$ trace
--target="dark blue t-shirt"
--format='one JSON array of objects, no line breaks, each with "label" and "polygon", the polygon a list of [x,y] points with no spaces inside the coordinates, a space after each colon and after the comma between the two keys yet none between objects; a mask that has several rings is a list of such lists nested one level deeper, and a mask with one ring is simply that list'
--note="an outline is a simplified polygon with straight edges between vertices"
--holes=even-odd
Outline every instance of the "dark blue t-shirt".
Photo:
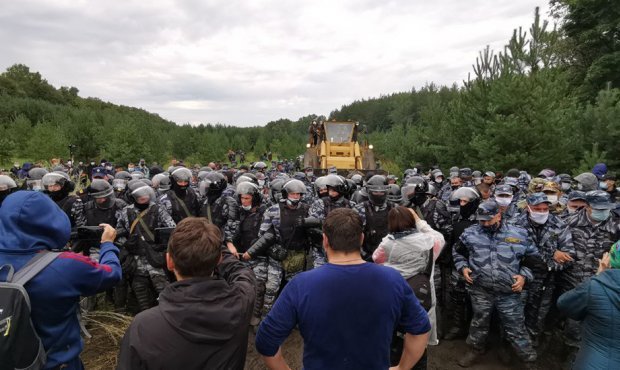
[{"label": "dark blue t-shirt", "polygon": [[353,265],[338,265],[328,264],[299,275],[286,285],[271,311],[261,325],[256,337],[256,348],[262,355],[273,356],[297,323],[304,342],[303,364],[305,369],[387,369],[389,365],[389,349],[394,329],[398,326],[402,331],[415,335],[423,334],[431,330],[427,312],[422,308],[409,285],[395,269],[370,263]]}]

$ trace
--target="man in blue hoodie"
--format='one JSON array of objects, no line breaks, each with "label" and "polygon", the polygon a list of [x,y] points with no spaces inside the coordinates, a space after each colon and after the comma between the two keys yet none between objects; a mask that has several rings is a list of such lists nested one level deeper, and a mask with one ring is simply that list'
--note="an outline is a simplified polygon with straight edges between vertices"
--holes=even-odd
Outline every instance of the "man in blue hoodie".
[{"label": "man in blue hoodie", "polygon": [[[77,313],[80,296],[89,296],[113,287],[121,279],[121,267],[117,256],[118,250],[112,243],[116,235],[115,231],[111,226],[101,224],[105,227],[102,238],[99,264],[92,262],[89,258],[79,254],[64,251],[49,265],[25,285],[31,302],[31,316],[34,327],[41,339],[47,355],[46,369],[79,369],[83,368],[79,355],[83,347]],[[45,250],[59,250],[69,241],[71,226],[68,217],[49,197],[42,193],[29,191],[18,191],[8,196],[3,203],[0,215],[0,265],[11,264],[18,272],[35,254]],[[3,269],[0,273],[0,280],[5,281],[7,277]]]}]

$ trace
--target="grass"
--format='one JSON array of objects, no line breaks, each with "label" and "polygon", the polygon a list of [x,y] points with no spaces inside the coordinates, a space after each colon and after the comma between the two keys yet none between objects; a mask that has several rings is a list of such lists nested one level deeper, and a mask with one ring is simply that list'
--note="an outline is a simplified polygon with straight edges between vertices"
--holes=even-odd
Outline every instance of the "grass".
[{"label": "grass", "polygon": [[82,360],[86,369],[100,370],[116,368],[120,344],[126,330],[133,319],[133,317],[120,314],[109,311],[92,311],[83,315],[88,330],[92,336],[91,340],[86,338],[84,350],[81,355]]}]

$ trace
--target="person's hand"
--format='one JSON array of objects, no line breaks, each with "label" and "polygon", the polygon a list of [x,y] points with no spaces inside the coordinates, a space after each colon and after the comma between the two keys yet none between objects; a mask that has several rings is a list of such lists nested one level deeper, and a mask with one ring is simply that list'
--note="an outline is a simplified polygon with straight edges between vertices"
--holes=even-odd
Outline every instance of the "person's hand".
[{"label": "person's hand", "polygon": [[250,254],[248,252],[244,252],[246,253],[243,253],[242,258],[243,260],[248,261],[252,258]]},{"label": "person's hand", "polygon": [[514,274],[513,279],[515,279],[515,283],[512,286],[512,291],[516,293],[517,293],[521,292],[524,286],[525,282],[525,277],[521,275],[515,275]]},{"label": "person's hand", "polygon": [[462,273],[465,279],[469,284],[473,284],[473,280],[470,275],[472,271],[470,268],[466,267],[462,269]]},{"label": "person's hand", "polygon": [[116,238],[117,233],[115,228],[108,224],[103,223],[98,226],[103,228],[103,233],[101,237],[101,243],[109,242],[113,243]]},{"label": "person's hand", "polygon": [[232,242],[228,242],[227,245],[227,247],[231,253],[232,254],[237,258],[239,258],[239,255],[236,248]]},{"label": "person's hand", "polygon": [[610,268],[610,256],[609,252],[605,252],[602,258],[600,259],[599,260],[599,265],[597,273],[598,274]]},{"label": "person's hand", "polygon": [[560,264],[563,264],[570,261],[573,261],[573,259],[568,253],[557,250],[554,253],[553,257],[554,261]]}]

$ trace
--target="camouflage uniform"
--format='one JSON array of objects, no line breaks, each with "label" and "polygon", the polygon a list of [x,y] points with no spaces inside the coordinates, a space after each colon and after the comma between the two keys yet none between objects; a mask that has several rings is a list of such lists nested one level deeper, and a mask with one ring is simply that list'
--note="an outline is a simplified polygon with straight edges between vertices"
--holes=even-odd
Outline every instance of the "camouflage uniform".
[{"label": "camouflage uniform", "polygon": [[[197,193],[193,189],[188,187],[185,197],[181,198],[177,195],[173,189],[166,191],[162,196],[158,198],[157,203],[166,210],[166,211],[173,219],[177,224],[183,219],[189,217],[194,217],[198,215],[200,207],[199,205]],[[185,207],[180,204],[180,201],[184,203]]]},{"label": "camouflage uniform", "polygon": [[362,221],[364,233],[364,241],[362,247],[362,257],[368,261],[372,261],[372,255],[374,251],[378,246],[383,238],[388,234],[387,219],[387,215],[392,208],[392,206],[387,200],[384,205],[379,207],[375,206],[369,201],[364,201],[364,202],[356,204],[353,209],[358,213]]},{"label": "camouflage uniform", "polygon": [[[131,233],[132,224],[140,212],[133,203],[123,209],[121,213],[116,226],[117,234],[117,243],[122,244],[121,253],[126,255],[126,259],[121,260],[123,266],[130,265],[132,258],[135,262],[135,269],[130,276],[126,276],[124,268],[123,280],[127,279],[136,295],[139,307],[141,311],[150,308],[153,300],[149,293],[152,287],[158,294],[164,289],[168,282],[163,267],[153,267],[146,257],[146,253],[144,249],[151,248],[155,246],[147,232],[143,230],[141,225],[138,222]],[[152,225],[165,228],[176,227],[176,225],[172,218],[163,207],[152,203],[143,218],[147,225]],[[128,240],[138,240],[138,243],[142,242],[143,250],[129,250],[128,245]],[[150,218],[153,222],[148,222]],[[154,229],[149,231],[153,233]]]},{"label": "camouflage uniform", "polygon": [[558,263],[552,258],[557,250],[570,254],[573,258],[575,254],[571,233],[564,222],[551,213],[546,223],[542,225],[535,224],[529,220],[528,212],[524,212],[512,221],[517,225],[527,230],[530,238],[538,249],[539,256],[531,257],[530,265],[534,278],[526,286],[527,297],[525,307],[525,324],[533,340],[537,340],[544,326],[547,316],[552,305],[556,271],[563,270],[566,266]]},{"label": "camouflage uniform", "polygon": [[[323,222],[331,210],[339,208],[353,208],[356,204],[350,201],[343,196],[341,196],[337,201],[333,201],[328,197],[315,200],[310,207],[309,216],[310,217],[317,219]],[[322,245],[313,245],[312,252],[313,264],[315,268],[323,265],[327,263],[325,254]]]},{"label": "camouflage uniform", "polygon": [[[294,222],[293,217],[307,217],[309,208],[306,204],[300,202],[294,210],[283,208],[287,207],[286,201],[282,201],[266,210],[263,216],[263,220],[260,227],[259,238],[268,233],[274,234],[275,239],[274,243],[288,250],[290,259],[292,253],[305,253],[309,243],[304,229],[295,227],[290,230],[291,222]],[[299,269],[285,271],[284,264],[285,261],[279,261],[269,256],[267,266],[267,279],[262,314],[264,318],[272,308],[283,282],[292,280],[299,273],[303,271],[303,267]],[[282,209],[287,213],[287,219],[283,221],[282,216]],[[252,247],[248,253],[253,254]]]},{"label": "camouflage uniform", "polygon": [[86,225],[86,219],[84,213],[84,203],[79,197],[75,196],[68,196],[55,203],[67,214],[71,223],[71,227],[74,228]]},{"label": "camouflage uniform", "polygon": [[[599,264],[599,260],[605,252],[609,251],[612,244],[620,238],[620,220],[612,213],[607,220],[594,225],[587,216],[587,209],[584,208],[569,216],[566,221],[572,237],[575,251],[574,261],[571,266],[558,274],[558,295],[574,288],[597,273]],[[566,344],[572,346],[578,346],[580,341],[580,326],[578,322],[568,319],[565,328]]]},{"label": "camouflage uniform", "polygon": [[246,252],[253,257],[248,261],[241,261],[248,267],[253,270],[256,277],[256,298],[254,310],[254,317],[260,319],[262,316],[262,311],[267,279],[267,273],[268,259],[266,255],[262,255],[257,253],[253,253],[249,250],[253,243],[257,240],[264,213],[266,209],[264,206],[260,206],[253,212],[240,209],[239,214],[239,225],[233,238],[235,247],[240,255]]},{"label": "camouflage uniform", "polygon": [[203,201],[200,212],[200,216],[206,218],[221,229],[223,237],[225,242],[233,242],[233,238],[239,223],[238,216],[238,205],[235,199],[230,196],[224,196],[222,192],[222,195],[211,202],[208,196]]},{"label": "camouflage uniform", "polygon": [[531,281],[533,277],[531,272],[528,268],[521,265],[521,259],[527,256],[538,254],[536,248],[528,237],[527,231],[521,227],[501,222],[499,228],[495,231],[488,231],[479,224],[467,228],[460,237],[458,242],[453,252],[453,256],[456,268],[461,274],[464,268],[470,268],[473,284],[468,287],[473,310],[473,316],[467,342],[479,351],[484,349],[489,332],[491,315],[495,307],[503,325],[507,338],[512,344],[520,358],[524,361],[530,362],[536,360],[536,353],[533,348],[528,334],[524,327],[524,319],[523,306],[520,294],[512,292],[511,287],[514,282],[512,275],[523,275],[527,281]]}]

